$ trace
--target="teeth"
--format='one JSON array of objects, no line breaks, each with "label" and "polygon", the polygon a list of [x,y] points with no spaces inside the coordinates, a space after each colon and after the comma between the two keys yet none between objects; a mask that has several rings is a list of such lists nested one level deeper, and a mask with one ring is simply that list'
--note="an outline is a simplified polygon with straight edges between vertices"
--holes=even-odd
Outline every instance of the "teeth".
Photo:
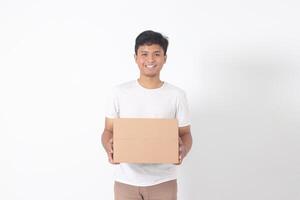
[{"label": "teeth", "polygon": [[155,66],[153,65],[146,65],[147,68],[153,68]]}]

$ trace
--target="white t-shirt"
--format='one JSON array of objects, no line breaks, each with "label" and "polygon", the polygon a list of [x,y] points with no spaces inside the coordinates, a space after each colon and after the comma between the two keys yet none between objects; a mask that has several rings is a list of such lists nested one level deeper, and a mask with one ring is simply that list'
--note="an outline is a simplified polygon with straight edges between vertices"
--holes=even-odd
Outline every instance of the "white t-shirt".
[{"label": "white t-shirt", "polygon": [[[135,80],[118,85],[113,88],[112,93],[108,99],[106,107],[106,118],[154,118],[177,119],[179,127],[189,126],[190,122],[188,105],[185,92],[177,87],[165,82],[160,88],[152,89],[146,89],[139,84],[137,80]],[[115,166],[115,181],[137,186],[149,186],[172,180],[177,178],[177,165],[171,164],[144,164],[122,163]]]}]

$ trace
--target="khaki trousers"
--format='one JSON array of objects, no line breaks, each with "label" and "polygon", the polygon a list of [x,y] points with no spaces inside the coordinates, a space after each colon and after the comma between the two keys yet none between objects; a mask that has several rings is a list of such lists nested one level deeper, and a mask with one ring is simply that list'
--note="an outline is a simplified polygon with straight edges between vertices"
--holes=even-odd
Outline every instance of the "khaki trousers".
[{"label": "khaki trousers", "polygon": [[115,182],[114,186],[114,190],[115,200],[176,200],[177,198],[177,182],[176,180],[177,179],[165,182],[156,185],[150,186],[140,186],[142,187],[129,185],[123,183],[117,182]]}]

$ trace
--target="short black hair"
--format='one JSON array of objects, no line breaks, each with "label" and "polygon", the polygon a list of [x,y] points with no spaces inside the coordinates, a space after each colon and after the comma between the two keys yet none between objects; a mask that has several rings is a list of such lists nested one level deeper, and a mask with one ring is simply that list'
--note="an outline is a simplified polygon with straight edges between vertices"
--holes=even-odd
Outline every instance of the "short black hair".
[{"label": "short black hair", "polygon": [[164,55],[166,55],[168,46],[168,39],[167,37],[162,35],[163,34],[150,30],[148,30],[143,32],[138,35],[135,41],[135,54],[137,55],[138,48],[143,45],[149,45],[156,44],[162,47],[163,51],[164,51]]}]

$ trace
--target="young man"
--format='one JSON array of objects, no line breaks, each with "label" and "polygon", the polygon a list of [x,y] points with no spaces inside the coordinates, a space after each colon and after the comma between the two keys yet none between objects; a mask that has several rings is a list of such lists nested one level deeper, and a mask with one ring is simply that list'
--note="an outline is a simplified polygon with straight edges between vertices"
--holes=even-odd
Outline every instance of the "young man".
[{"label": "young man", "polygon": [[168,39],[161,34],[153,31],[144,31],[136,38],[135,49],[135,60],[139,68],[140,73],[140,77],[136,80],[121,84],[115,87],[107,106],[104,131],[102,135],[102,143],[107,153],[109,162],[115,165],[115,183],[114,188],[115,196],[115,200],[149,200],[153,199],[160,200],[177,200],[177,178],[176,171],[177,165],[171,164],[146,164],[120,163],[113,163],[113,118],[173,118],[178,120],[179,128],[179,153],[180,165],[192,146],[192,138],[190,130],[190,123],[188,107],[186,97],[184,91],[166,82],[160,80],[160,72],[167,58]]}]

